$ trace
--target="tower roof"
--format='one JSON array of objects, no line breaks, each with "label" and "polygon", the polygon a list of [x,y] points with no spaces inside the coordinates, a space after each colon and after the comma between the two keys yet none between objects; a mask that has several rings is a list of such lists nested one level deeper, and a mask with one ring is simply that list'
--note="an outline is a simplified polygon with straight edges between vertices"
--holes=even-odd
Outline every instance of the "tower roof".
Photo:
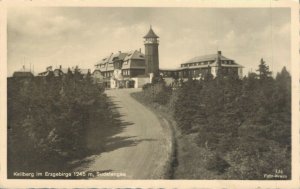
[{"label": "tower roof", "polygon": [[145,38],[159,38],[154,32],[152,29],[151,25],[150,28],[148,32],[144,37]]}]

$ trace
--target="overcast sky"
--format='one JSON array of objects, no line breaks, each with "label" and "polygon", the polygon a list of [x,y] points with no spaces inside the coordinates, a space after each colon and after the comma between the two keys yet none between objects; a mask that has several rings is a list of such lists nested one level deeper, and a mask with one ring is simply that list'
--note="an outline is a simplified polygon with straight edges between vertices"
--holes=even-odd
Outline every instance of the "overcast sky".
[{"label": "overcast sky", "polygon": [[290,10],[286,8],[275,9],[265,8],[237,8],[233,9],[215,8],[84,8],[10,8],[8,12],[8,74],[11,75],[15,71],[21,69],[24,63],[28,69],[30,64],[34,65],[35,74],[44,70],[48,65],[70,67],[77,65],[81,68],[89,68],[93,70],[97,61],[113,52],[141,49],[144,53],[143,36],[148,32],[150,23],[156,35],[160,36],[159,57],[161,68],[175,68],[185,61],[196,56],[215,53],[219,49],[225,57],[233,59],[245,67],[244,73],[257,68],[260,58],[264,58],[274,72],[280,71],[284,65],[290,70]]}]

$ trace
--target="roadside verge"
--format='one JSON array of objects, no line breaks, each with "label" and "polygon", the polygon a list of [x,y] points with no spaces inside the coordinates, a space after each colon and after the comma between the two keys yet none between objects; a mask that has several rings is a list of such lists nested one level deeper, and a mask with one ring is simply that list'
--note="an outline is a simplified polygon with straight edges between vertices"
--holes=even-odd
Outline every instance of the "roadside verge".
[{"label": "roadside verge", "polygon": [[141,94],[141,92],[134,92],[136,93],[131,93],[131,96],[140,103],[144,105],[144,106],[152,111],[157,117],[162,126],[163,130],[166,136],[165,141],[166,139],[166,142],[170,148],[171,149],[169,155],[168,153],[168,158],[164,166],[164,174],[162,175],[162,179],[174,179],[175,168],[178,164],[177,157],[177,148],[176,135],[175,122],[171,116],[171,115],[166,112],[168,112],[167,108],[157,104],[151,104],[146,102],[143,98]]}]

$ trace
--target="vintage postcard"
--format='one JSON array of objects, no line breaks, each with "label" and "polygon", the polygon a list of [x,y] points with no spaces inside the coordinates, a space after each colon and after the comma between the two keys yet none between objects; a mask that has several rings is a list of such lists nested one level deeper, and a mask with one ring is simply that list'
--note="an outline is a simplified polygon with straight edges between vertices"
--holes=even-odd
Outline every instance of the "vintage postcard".
[{"label": "vintage postcard", "polygon": [[137,1],[0,1],[1,81],[1,178],[0,187],[98,187],[221,188],[299,188],[299,6],[297,1],[268,1],[251,2],[241,1],[147,1],[143,2]]}]

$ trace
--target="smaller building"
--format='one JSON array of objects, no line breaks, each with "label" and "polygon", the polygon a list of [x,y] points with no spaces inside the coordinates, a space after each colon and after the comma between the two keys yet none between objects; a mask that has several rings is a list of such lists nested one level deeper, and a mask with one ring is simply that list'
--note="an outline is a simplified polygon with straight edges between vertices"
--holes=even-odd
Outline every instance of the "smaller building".
[{"label": "smaller building", "polygon": [[16,71],[13,73],[13,77],[16,78],[30,78],[34,77],[33,73],[29,71]]},{"label": "smaller building", "polygon": [[39,73],[38,72],[38,76],[44,77],[49,75],[49,73],[53,71],[52,68],[52,66],[48,66],[46,69],[46,71]]},{"label": "smaller building", "polygon": [[82,77],[86,77],[87,74],[90,73],[90,69],[81,69],[77,67],[73,68],[62,68],[62,66],[58,66],[60,67],[54,69],[53,71],[52,66],[50,66],[46,68],[46,71],[39,73],[38,76],[45,77],[43,76],[47,76],[50,74],[48,73],[53,73],[53,76],[56,77],[64,76],[70,71],[74,74],[76,69],[78,69],[78,71],[84,76]]},{"label": "smaller building", "polygon": [[53,72],[54,76],[57,77],[63,76],[68,73],[68,70],[70,69],[66,68],[62,68],[62,66],[58,66],[60,67],[53,70]]}]

